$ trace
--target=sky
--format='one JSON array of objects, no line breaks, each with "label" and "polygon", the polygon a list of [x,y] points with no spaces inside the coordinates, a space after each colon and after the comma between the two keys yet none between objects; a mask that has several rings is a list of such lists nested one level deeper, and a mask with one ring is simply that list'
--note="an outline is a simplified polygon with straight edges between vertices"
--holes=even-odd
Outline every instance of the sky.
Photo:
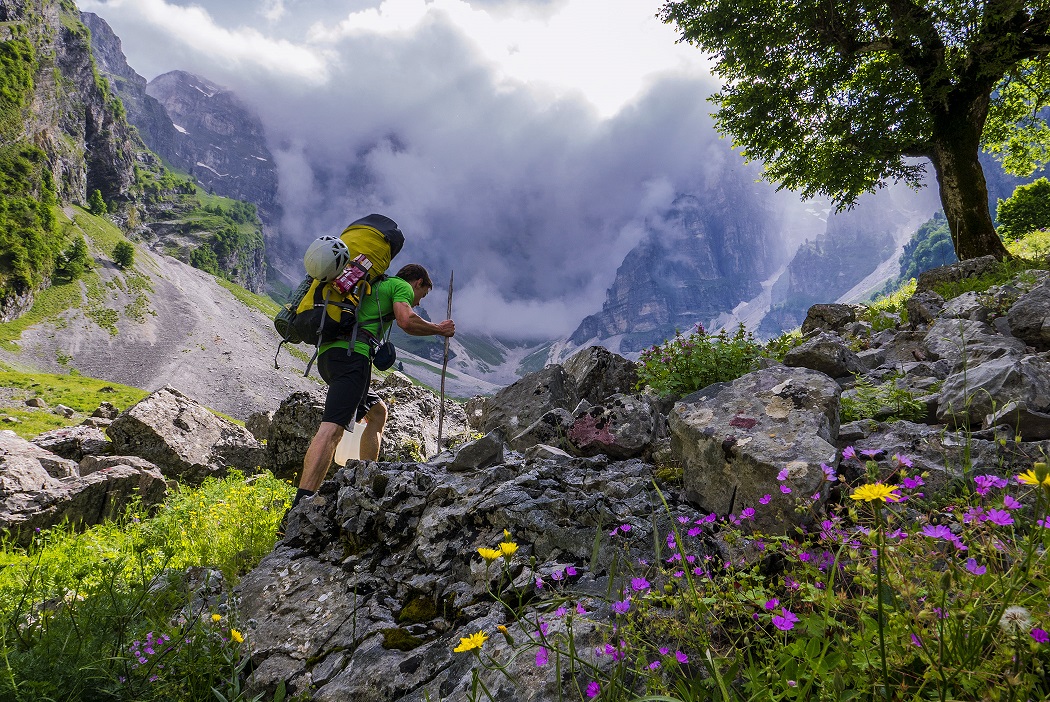
[{"label": "sky", "polygon": [[[701,51],[676,41],[675,29],[658,21],[659,0],[93,0],[80,0],[79,7],[105,18],[120,38],[130,66],[147,79],[171,70],[187,70],[230,89],[261,116],[278,169],[285,216],[279,231],[303,248],[318,235],[336,233],[350,221],[370,212],[386,213],[400,224],[408,240],[395,265],[418,261],[429,268],[437,285],[428,306],[431,316],[443,316],[446,280],[455,269],[454,315],[460,328],[518,338],[567,337],[584,317],[598,311],[625,255],[678,194],[711,188],[728,171],[757,174],[714,131],[708,96],[717,88]],[[789,203],[766,184],[755,184],[755,199]]]}]

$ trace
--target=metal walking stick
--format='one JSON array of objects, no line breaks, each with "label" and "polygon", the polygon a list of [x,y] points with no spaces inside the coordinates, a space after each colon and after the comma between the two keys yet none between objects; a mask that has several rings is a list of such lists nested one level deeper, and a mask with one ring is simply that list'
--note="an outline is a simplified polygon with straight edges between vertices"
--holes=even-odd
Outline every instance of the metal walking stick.
[{"label": "metal walking stick", "polygon": [[[437,449],[439,453],[442,449],[444,405],[445,383],[449,353],[449,337],[444,337],[444,350],[440,389],[440,398],[439,407],[438,426]],[[451,272],[448,293],[446,319],[451,319],[454,271]]]}]

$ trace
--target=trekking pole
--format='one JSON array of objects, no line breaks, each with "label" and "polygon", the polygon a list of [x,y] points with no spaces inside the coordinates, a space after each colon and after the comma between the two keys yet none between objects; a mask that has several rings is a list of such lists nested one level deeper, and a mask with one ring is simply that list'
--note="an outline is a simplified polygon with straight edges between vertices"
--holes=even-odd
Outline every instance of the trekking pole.
[{"label": "trekking pole", "polygon": [[[444,337],[444,350],[440,389],[440,397],[438,423],[437,449],[440,454],[442,447],[444,407],[445,383],[449,353],[449,337]],[[452,297],[453,291],[454,271],[451,272],[448,293],[446,319],[451,319],[452,309]]]}]

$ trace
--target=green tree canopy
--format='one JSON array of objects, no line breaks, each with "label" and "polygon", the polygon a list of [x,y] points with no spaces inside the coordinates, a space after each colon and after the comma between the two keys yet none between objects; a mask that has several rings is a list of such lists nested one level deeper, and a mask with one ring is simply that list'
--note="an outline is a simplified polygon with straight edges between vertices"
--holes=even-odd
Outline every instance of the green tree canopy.
[{"label": "green tree canopy", "polygon": [[120,241],[114,247],[112,255],[114,263],[120,268],[126,270],[134,265],[135,249],[134,245],[127,241]]},{"label": "green tree canopy", "polygon": [[956,253],[961,260],[991,254],[1001,259],[1009,256],[994,229],[988,205],[986,180],[977,156],[984,145],[1001,157],[1007,167],[1022,170],[1045,160],[1049,131],[1037,115],[1050,101],[1050,79],[1041,59],[1050,48],[1050,2],[1042,0],[671,0],[663,5],[660,18],[677,26],[682,39],[713,55],[715,71],[724,85],[714,97],[718,129],[732,136],[746,158],[764,161],[766,178],[807,197],[823,193],[841,206],[851,206],[860,195],[897,180],[919,188],[926,173],[923,157],[933,164]]},{"label": "green tree canopy", "polygon": [[1050,181],[1045,178],[1040,178],[1029,184],[1018,186],[1010,198],[1005,200],[999,199],[997,206],[997,219],[999,223],[999,232],[1004,238],[1012,240],[1021,238],[1034,231],[1050,227]]},{"label": "green tree canopy", "polygon": [[91,213],[95,215],[103,215],[107,213],[108,209],[100,190],[96,189],[90,193],[88,200],[88,208]]}]

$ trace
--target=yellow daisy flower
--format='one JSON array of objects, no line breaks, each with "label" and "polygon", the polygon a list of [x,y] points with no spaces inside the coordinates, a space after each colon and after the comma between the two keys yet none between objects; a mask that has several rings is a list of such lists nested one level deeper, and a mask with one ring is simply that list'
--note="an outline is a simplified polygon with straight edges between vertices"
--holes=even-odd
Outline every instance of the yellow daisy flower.
[{"label": "yellow daisy flower", "polygon": [[502,542],[497,546],[502,555],[506,558],[511,558],[518,549],[518,544],[511,542]]},{"label": "yellow daisy flower", "polygon": [[872,484],[864,485],[856,489],[850,496],[853,500],[871,502],[875,501],[890,502],[898,502],[901,496],[896,492],[897,488],[895,486],[891,486],[880,483],[874,483]]},{"label": "yellow daisy flower", "polygon": [[482,558],[488,563],[490,563],[498,558],[502,555],[502,551],[498,549],[491,549],[482,547],[477,549]]},{"label": "yellow daisy flower", "polygon": [[465,638],[460,638],[460,644],[454,648],[454,652],[464,652],[480,648],[487,639],[487,635],[480,631]]},{"label": "yellow daisy flower", "polygon": [[217,622],[221,621],[221,615],[216,613],[211,615],[211,619],[213,622]]},{"label": "yellow daisy flower", "polygon": [[230,632],[231,639],[237,643],[241,643],[245,640],[243,636],[237,629],[231,629]]},{"label": "yellow daisy flower", "polygon": [[[1022,474],[1017,475],[1016,477],[1018,481],[1024,484],[1035,486],[1041,484],[1035,470],[1030,470]],[[1050,473],[1042,481],[1042,485],[1050,486]]]}]

